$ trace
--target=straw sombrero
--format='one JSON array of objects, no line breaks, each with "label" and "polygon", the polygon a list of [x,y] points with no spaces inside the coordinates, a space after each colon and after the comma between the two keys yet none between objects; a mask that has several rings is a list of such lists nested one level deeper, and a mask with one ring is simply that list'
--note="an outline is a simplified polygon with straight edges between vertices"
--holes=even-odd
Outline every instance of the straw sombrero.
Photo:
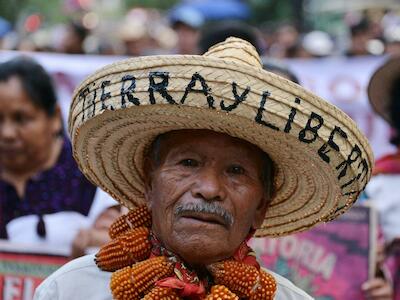
[{"label": "straw sombrero", "polygon": [[375,71],[370,80],[368,87],[368,92],[369,100],[374,110],[378,114],[390,124],[393,124],[390,113],[391,98],[392,98],[391,94],[393,85],[400,79],[400,57],[394,57],[389,59],[381,66]]},{"label": "straw sombrero", "polygon": [[84,174],[125,206],[131,208],[144,203],[144,157],[151,143],[159,134],[178,129],[209,129],[249,141],[269,154],[275,163],[277,171],[275,179],[276,192],[261,228],[256,232],[256,236],[280,236],[307,229],[317,223],[331,220],[348,209],[354,202],[370,178],[373,158],[369,144],[352,120],[341,111],[298,85],[262,69],[260,59],[252,45],[238,38],[229,38],[224,42],[216,45],[202,56],[191,55],[153,56],[133,58],[106,66],[85,80],[74,92],[69,119],[69,131],[72,138],[74,156]]}]

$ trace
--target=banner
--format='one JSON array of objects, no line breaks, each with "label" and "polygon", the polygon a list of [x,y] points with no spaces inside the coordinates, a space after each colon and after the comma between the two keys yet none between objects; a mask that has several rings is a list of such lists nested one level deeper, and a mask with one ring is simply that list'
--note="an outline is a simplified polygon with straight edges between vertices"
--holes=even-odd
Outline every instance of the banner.
[{"label": "banner", "polygon": [[[369,79],[374,70],[381,65],[385,57],[359,57],[358,58],[334,57],[319,59],[295,60],[285,60],[289,67],[299,78],[301,84],[308,89],[340,108],[353,118],[371,143],[375,156],[379,157],[396,149],[389,142],[390,131],[388,125],[379,117],[375,115],[369,104],[366,91]],[[76,86],[87,76],[103,66],[127,58],[125,57],[85,55],[70,55],[50,53],[25,53],[10,51],[0,51],[0,62],[22,54],[34,57],[54,77],[65,123],[67,120],[71,96]]]},{"label": "banner", "polygon": [[362,283],[373,277],[375,271],[377,231],[376,222],[376,212],[369,207],[361,206],[355,206],[346,213],[335,220],[326,224],[319,225],[308,231],[280,238],[253,239],[250,244],[255,251],[262,266],[283,276],[318,300],[351,300],[364,299],[361,290]]},{"label": "banner", "polygon": [[0,241],[0,299],[5,300],[29,300],[33,299],[34,292],[37,286],[48,276],[68,261],[69,259],[58,251],[47,249],[41,249],[37,246],[21,245],[10,243],[6,241]]}]

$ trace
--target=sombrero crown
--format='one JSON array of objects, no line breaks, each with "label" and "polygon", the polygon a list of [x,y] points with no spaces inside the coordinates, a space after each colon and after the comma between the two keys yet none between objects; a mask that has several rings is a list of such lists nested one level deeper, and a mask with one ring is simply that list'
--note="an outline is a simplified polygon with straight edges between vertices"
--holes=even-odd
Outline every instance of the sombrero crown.
[{"label": "sombrero crown", "polygon": [[270,155],[276,165],[277,173],[275,179],[276,192],[261,228],[255,234],[259,236],[279,236],[306,229],[319,222],[331,220],[348,209],[355,201],[370,177],[373,159],[368,142],[348,116],[338,109],[292,82],[263,70],[255,48],[248,43],[236,38],[229,38],[225,42],[215,45],[203,56],[189,56],[185,55],[140,57],[118,62],[103,68],[85,80],[75,91],[69,118],[69,129],[72,139],[75,158],[84,174],[93,182],[101,187],[121,203],[130,208],[144,203],[144,157],[155,137],[169,131],[183,129],[207,129],[223,133],[249,141]]}]

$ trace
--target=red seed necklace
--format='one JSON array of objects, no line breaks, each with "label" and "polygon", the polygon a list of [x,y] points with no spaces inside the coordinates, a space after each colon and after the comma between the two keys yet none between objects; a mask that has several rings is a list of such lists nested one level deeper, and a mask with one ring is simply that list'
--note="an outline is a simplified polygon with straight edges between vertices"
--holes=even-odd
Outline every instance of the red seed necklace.
[{"label": "red seed necklace", "polygon": [[180,299],[207,300],[231,300],[235,299],[264,300],[274,299],[277,285],[274,277],[260,268],[251,249],[247,246],[246,242],[242,243],[235,253],[231,258],[213,264],[207,267],[212,277],[211,283],[206,280],[200,280],[195,272],[188,269],[180,259],[172,253],[165,249],[151,232],[151,216],[146,207],[142,206],[120,217],[110,226],[109,233],[112,241],[102,247],[96,255],[96,264],[101,270],[113,272],[110,285],[113,298],[117,300],[176,300]]}]

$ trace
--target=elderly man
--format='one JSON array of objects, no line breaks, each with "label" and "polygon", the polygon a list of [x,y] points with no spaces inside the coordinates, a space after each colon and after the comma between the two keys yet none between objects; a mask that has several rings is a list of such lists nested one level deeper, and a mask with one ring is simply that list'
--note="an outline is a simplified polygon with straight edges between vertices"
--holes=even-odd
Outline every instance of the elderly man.
[{"label": "elderly man", "polygon": [[249,43],[235,37],[213,47],[203,56],[164,56],[135,58],[105,67],[83,82],[74,95],[69,122],[75,157],[86,176],[131,210],[110,227],[111,242],[103,247],[95,257],[87,256],[71,262],[50,276],[36,291],[36,299],[276,299],[312,299],[281,276],[260,268],[246,242],[252,236],[281,236],[307,229],[318,223],[331,220],[348,209],[355,201],[370,177],[373,160],[368,143],[352,121],[344,113],[293,83],[263,70],[257,53]]}]

